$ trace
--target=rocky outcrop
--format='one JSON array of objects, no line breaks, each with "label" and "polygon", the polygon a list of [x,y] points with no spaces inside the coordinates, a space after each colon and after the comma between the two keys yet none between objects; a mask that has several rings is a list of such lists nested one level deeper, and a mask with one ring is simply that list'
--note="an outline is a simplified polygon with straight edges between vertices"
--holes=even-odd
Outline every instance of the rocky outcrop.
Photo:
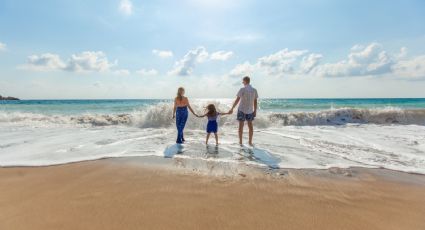
[{"label": "rocky outcrop", "polygon": [[8,97],[4,97],[0,95],[0,100],[21,100],[19,98],[7,96]]}]

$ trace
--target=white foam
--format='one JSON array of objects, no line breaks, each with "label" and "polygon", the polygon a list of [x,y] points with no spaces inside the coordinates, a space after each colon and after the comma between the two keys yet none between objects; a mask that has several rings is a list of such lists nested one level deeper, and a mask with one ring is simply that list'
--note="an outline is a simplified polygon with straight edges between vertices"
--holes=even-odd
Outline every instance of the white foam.
[{"label": "white foam", "polygon": [[[347,108],[313,112],[259,113],[255,123],[256,128],[255,139],[258,148],[267,156],[277,157],[275,164],[284,168],[319,168],[359,166],[364,167],[381,167],[408,172],[425,173],[425,110],[403,110],[395,108],[373,109],[353,109]],[[0,166],[30,166],[49,165],[111,157],[142,156],[164,156],[164,150],[175,141],[176,133],[172,117],[172,105],[162,103],[123,114],[101,114],[55,115],[0,111]],[[237,123],[234,115],[221,117],[219,130],[221,146],[217,156],[207,161],[263,165],[267,166],[267,162],[258,159],[240,156],[240,148],[237,144]],[[176,157],[187,159],[207,159],[204,143],[205,134],[204,132],[206,120],[190,116],[187,124],[186,135],[187,142],[184,154]],[[192,105],[199,114],[210,100],[200,100]],[[229,101],[216,102],[220,111],[227,111],[230,105]]]},{"label": "white foam", "polygon": [[[284,168],[319,168],[360,166],[365,167],[381,167],[408,172],[425,173],[425,127],[416,125],[378,125],[363,124],[359,125],[329,126],[290,126],[263,128],[257,127],[255,134],[256,147],[272,157],[276,157],[278,166]],[[164,156],[164,150],[174,142],[176,134],[174,128],[141,128],[130,126],[100,126],[80,127],[72,126],[68,127],[54,126],[49,127],[25,126],[14,123],[5,123],[0,126],[0,166],[30,166],[49,165],[111,157],[142,156]],[[216,157],[207,160],[233,163],[258,164],[267,166],[267,162],[263,162],[259,159],[252,159],[241,157],[240,148],[237,144],[237,132],[235,127],[220,127],[220,138],[221,146]],[[196,128],[187,128],[186,133],[187,142],[183,156],[177,157],[189,159],[206,159],[206,150],[203,144],[205,136],[204,131]]]}]

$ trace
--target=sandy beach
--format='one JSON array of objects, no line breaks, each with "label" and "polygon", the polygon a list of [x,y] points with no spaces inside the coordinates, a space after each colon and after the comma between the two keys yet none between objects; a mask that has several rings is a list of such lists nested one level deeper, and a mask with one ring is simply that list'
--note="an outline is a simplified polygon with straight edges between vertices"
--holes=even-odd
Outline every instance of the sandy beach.
[{"label": "sandy beach", "polygon": [[147,166],[131,160],[107,159],[45,167],[20,167],[0,168],[0,229],[178,229],[387,229],[425,229],[423,218],[425,214],[425,189],[423,176],[378,169],[286,170],[267,174],[257,173],[238,174],[236,177],[203,175],[182,170],[171,170],[164,168]]}]

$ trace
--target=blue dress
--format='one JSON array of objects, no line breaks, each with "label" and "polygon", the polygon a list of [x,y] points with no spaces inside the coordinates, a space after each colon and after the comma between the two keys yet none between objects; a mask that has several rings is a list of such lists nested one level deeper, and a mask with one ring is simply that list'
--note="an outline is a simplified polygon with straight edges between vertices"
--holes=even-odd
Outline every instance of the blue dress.
[{"label": "blue dress", "polygon": [[217,113],[217,115],[212,117],[208,117],[207,130],[206,128],[207,133],[217,133],[218,129],[218,126],[217,119],[219,115],[219,113]]},{"label": "blue dress", "polygon": [[183,106],[185,107],[177,107],[176,112],[176,125],[178,133],[177,134],[177,138],[176,143],[183,143],[184,139],[183,135],[183,131],[187,120],[188,118],[188,110],[187,106]]}]

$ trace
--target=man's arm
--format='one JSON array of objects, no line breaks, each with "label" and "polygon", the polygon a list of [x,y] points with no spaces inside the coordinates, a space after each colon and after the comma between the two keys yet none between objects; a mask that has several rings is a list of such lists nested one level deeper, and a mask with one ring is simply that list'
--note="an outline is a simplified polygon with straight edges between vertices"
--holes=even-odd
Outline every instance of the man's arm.
[{"label": "man's arm", "polygon": [[257,99],[258,98],[254,99],[254,109],[253,116],[256,117],[257,107]]},{"label": "man's arm", "polygon": [[233,112],[233,110],[239,102],[240,101],[240,97],[238,95],[232,106],[230,110],[229,109],[229,114],[232,114]]}]

